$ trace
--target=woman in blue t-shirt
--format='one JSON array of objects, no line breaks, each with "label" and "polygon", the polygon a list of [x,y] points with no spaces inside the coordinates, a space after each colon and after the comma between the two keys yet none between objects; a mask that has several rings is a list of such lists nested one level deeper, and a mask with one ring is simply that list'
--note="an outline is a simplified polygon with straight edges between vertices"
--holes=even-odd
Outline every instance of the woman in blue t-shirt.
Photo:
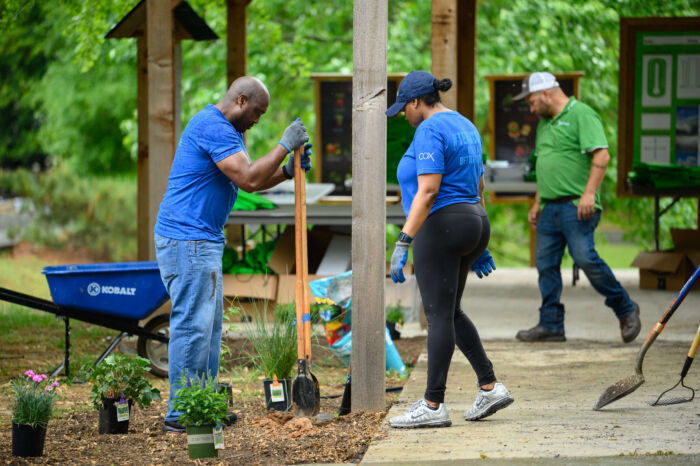
[{"label": "woman in blue t-shirt", "polygon": [[402,110],[411,125],[417,128],[412,143],[398,165],[397,176],[400,185],[406,222],[398,237],[391,261],[391,276],[394,282],[404,282],[403,269],[412,240],[415,272],[428,325],[428,378],[424,398],[413,404],[405,414],[390,419],[390,426],[401,428],[450,426],[451,422],[444,401],[447,375],[456,343],[476,372],[480,389],[473,407],[465,412],[465,420],[474,421],[490,415],[512,403],[513,398],[503,384],[496,380],[491,362],[486,355],[476,328],[459,306],[470,266],[480,278],[495,269],[494,261],[486,248],[490,235],[490,223],[484,208],[482,193],[484,187],[481,137],[473,124],[460,114],[445,107],[441,102],[439,91],[449,90],[452,84],[449,79],[438,80],[428,72],[414,70],[401,81],[395,103],[386,111],[387,117],[394,117]]}]

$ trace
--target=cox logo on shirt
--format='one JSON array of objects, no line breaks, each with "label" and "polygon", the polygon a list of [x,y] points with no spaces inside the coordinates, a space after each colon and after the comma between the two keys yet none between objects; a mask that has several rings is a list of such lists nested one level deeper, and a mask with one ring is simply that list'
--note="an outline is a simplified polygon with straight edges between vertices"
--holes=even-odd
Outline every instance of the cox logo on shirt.
[{"label": "cox logo on shirt", "polygon": [[87,287],[87,291],[90,296],[97,296],[100,294],[125,295],[134,296],[135,294],[136,288],[127,287],[111,286],[102,286],[95,282],[91,282]]},{"label": "cox logo on shirt", "polygon": [[422,160],[420,161],[426,160],[430,160],[434,162],[435,162],[434,158],[432,153],[422,152],[418,154],[418,160]]}]

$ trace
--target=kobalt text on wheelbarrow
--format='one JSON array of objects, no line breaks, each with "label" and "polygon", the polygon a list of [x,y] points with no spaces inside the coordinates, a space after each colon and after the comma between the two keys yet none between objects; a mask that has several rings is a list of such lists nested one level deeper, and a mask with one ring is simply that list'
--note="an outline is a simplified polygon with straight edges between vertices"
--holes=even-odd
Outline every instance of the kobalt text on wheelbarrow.
[{"label": "kobalt text on wheelbarrow", "polygon": [[[45,267],[41,272],[46,276],[53,302],[0,287],[0,300],[51,313],[64,319],[65,325],[65,358],[51,373],[52,377],[64,369],[66,377],[70,378],[70,318],[116,330],[120,332],[110,343],[93,365],[98,364],[111,353],[125,336],[138,335],[137,351],[140,356],[150,360],[153,375],[167,377],[168,368],[169,314],[161,314],[151,317],[169,298],[161,279],[157,262],[127,262],[123,263],[88,264]],[[140,327],[139,322],[144,320],[145,324]]]}]

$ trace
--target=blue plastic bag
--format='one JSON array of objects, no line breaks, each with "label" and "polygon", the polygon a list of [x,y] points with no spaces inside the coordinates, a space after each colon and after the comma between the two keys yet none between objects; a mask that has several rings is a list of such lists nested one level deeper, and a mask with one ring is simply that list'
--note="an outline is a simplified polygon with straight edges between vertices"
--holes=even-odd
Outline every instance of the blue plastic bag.
[{"label": "blue plastic bag", "polygon": [[[394,344],[390,337],[388,329],[385,328],[385,370],[390,371],[395,371],[402,376],[406,375],[406,369]],[[350,363],[352,341],[352,332],[350,331],[332,345],[330,347],[333,353],[348,367]]]}]

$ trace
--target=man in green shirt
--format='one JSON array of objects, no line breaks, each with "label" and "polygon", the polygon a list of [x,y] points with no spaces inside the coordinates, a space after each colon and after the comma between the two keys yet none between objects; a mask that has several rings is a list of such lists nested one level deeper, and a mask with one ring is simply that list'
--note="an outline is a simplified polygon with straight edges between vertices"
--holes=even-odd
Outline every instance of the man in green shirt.
[{"label": "man in green shirt", "polygon": [[537,131],[535,152],[536,156],[537,191],[535,201],[528,214],[528,220],[536,229],[535,262],[539,277],[538,283],[542,297],[539,322],[535,327],[517,332],[516,339],[523,341],[565,341],[564,318],[565,309],[560,300],[562,285],[560,269],[562,257],[566,246],[575,262],[586,274],[593,287],[606,298],[604,303],[612,309],[619,320],[622,339],[626,343],[634,340],[640,332],[639,308],[617,280],[608,266],[598,255],[594,246],[594,232],[600,219],[602,208],[598,191],[603,180],[610,157],[601,119],[592,108],[572,97],[567,97],[552,74],[545,72],[535,72],[524,79],[521,93],[515,96],[515,100],[526,99],[531,111],[540,117]]}]

